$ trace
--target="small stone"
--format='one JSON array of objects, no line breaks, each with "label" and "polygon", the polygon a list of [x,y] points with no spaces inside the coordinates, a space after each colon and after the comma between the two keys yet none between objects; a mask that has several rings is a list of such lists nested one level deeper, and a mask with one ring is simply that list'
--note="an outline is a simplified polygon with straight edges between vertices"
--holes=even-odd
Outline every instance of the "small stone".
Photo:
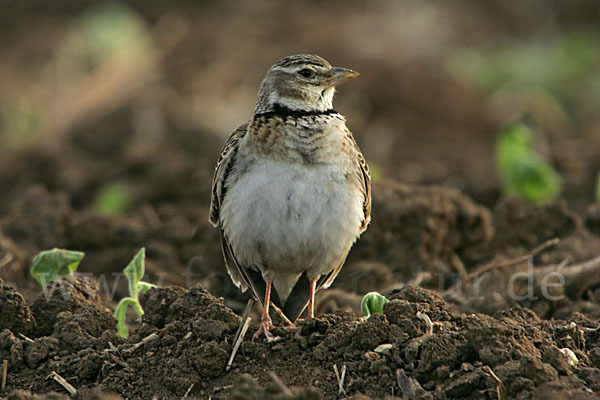
[{"label": "small stone", "polygon": [[363,354],[363,356],[367,361],[372,362],[376,361],[380,359],[380,355],[377,353],[372,351],[368,351]]},{"label": "small stone", "polygon": [[387,343],[386,344],[382,344],[378,346],[374,349],[374,352],[380,354],[389,354],[394,345]]},{"label": "small stone", "polygon": [[567,357],[569,365],[573,366],[574,367],[578,365],[579,361],[576,355],[571,349],[567,348],[561,348],[560,351]]},{"label": "small stone", "polygon": [[463,362],[461,365],[461,370],[465,372],[471,372],[474,370],[474,366],[470,363],[467,362]]}]

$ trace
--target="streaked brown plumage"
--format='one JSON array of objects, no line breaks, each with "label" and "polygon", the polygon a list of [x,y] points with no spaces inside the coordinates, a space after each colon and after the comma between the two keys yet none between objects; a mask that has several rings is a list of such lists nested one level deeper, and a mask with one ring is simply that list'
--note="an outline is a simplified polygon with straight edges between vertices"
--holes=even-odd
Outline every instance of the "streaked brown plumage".
[{"label": "streaked brown plumage", "polygon": [[350,248],[358,236],[365,230],[370,219],[370,179],[367,165],[342,115],[332,109],[334,87],[358,75],[350,70],[333,67],[319,56],[297,55],[284,58],[271,67],[261,85],[254,115],[248,124],[242,125],[231,135],[224,148],[215,171],[209,221],[220,228],[223,251],[227,269],[234,283],[243,291],[249,288],[253,297],[264,305],[263,319],[259,332],[270,336],[269,300],[279,307],[291,321],[295,321],[308,304],[308,316],[313,318],[314,296],[317,291],[330,285],[338,274]]}]

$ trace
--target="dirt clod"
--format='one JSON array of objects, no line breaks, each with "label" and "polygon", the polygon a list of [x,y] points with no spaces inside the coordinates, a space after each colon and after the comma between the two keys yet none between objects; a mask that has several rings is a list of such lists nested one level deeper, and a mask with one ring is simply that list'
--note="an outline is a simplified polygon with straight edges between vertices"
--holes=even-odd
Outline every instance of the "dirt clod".
[{"label": "dirt clod", "polygon": [[17,290],[10,286],[6,285],[2,279],[0,279],[0,310],[2,310],[2,318],[0,318],[0,330],[9,329],[16,334],[22,333],[26,335],[35,327],[35,320],[29,307],[26,303],[24,297]]}]

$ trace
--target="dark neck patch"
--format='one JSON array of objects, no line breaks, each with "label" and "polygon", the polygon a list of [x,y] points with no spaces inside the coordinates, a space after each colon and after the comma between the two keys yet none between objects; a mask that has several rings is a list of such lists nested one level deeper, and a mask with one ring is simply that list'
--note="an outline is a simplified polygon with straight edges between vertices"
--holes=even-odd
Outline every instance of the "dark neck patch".
[{"label": "dark neck patch", "polygon": [[276,116],[283,117],[298,117],[309,116],[326,115],[337,114],[338,112],[333,109],[329,109],[324,111],[314,110],[309,111],[301,110],[294,110],[277,103],[273,106],[273,110],[256,114],[253,118],[263,117],[268,118]]}]

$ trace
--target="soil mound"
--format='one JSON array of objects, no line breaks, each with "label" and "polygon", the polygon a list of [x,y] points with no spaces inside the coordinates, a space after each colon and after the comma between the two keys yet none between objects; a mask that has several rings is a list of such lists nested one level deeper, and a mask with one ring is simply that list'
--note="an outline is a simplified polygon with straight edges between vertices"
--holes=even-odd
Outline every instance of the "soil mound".
[{"label": "soil mound", "polygon": [[[419,399],[455,398],[496,399],[499,386],[512,398],[543,398],[551,392],[564,398],[596,398],[595,392],[600,389],[600,324],[578,313],[563,321],[542,320],[532,311],[518,306],[495,315],[467,314],[458,311],[435,292],[411,286],[392,292],[382,314],[360,319],[353,312],[339,311],[305,321],[299,333],[289,333],[279,327],[273,331],[278,337],[274,342],[244,341],[230,371],[224,371],[232,346],[231,341],[241,320],[224,303],[199,286],[188,289],[165,287],[152,289],[141,299],[146,312],[140,327],[126,340],[117,336],[110,311],[94,291],[94,281],[74,278],[59,279],[48,290],[55,288],[51,295],[41,294],[30,308],[17,291],[6,285],[1,285],[0,296],[4,320],[10,321],[0,333],[0,358],[9,360],[7,393],[12,400],[41,398],[22,393],[17,388],[29,387],[32,392],[65,391],[58,383],[48,378],[57,373],[77,389],[77,398],[151,398],[228,398],[249,399],[264,398],[283,399],[334,398],[341,394],[348,396],[381,398],[393,395]],[[47,394],[44,398],[68,398],[58,394]],[[4,318],[4,310],[12,310],[11,318]]]}]

